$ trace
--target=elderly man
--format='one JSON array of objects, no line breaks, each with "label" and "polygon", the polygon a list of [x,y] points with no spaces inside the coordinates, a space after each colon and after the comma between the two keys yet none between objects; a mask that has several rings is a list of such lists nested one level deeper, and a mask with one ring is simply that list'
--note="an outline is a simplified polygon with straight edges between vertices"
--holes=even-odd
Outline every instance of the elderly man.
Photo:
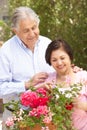
[{"label": "elderly man", "polygon": [[19,7],[14,11],[12,19],[12,29],[15,34],[12,38],[5,42],[0,51],[0,95],[4,95],[12,93],[18,93],[22,92],[26,90],[31,86],[33,86],[37,84],[38,83],[45,81],[45,79],[48,77],[47,72],[55,71],[47,64],[46,65],[45,56],[45,51],[48,45],[51,41],[49,38],[42,36],[39,33],[39,23],[40,21],[38,15],[31,9],[27,7]]}]

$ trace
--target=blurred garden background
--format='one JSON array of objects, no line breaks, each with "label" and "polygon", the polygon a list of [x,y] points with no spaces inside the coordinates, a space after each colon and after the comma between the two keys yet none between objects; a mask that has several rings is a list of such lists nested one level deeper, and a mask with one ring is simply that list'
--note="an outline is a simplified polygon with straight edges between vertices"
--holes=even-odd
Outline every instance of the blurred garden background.
[{"label": "blurred garden background", "polygon": [[[17,7],[22,6],[26,6],[30,7],[35,10],[35,12],[39,15],[40,19],[40,34],[48,37],[53,40],[54,39],[58,38],[62,38],[66,40],[72,47],[74,51],[74,64],[87,70],[87,0],[7,0],[6,4],[4,5],[7,9],[8,11],[7,16],[0,20],[0,41],[4,43],[7,40],[14,34],[12,33],[10,25],[11,25],[11,20],[10,20],[13,10]],[[0,9],[0,14],[1,14],[3,9]]]}]

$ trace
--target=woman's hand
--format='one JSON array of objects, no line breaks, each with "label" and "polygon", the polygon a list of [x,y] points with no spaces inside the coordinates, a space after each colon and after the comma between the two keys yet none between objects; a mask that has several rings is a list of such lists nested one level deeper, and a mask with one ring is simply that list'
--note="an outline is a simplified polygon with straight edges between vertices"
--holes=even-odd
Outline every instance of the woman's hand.
[{"label": "woman's hand", "polygon": [[78,71],[82,71],[83,69],[79,67],[74,65],[73,63],[71,66],[73,70],[73,72],[77,73]]},{"label": "woman's hand", "polygon": [[34,86],[36,89],[40,88],[44,88],[49,91],[50,90],[52,89],[52,83],[43,82],[45,83],[41,83]]},{"label": "woman's hand", "polygon": [[74,106],[77,108],[81,109],[85,111],[87,111],[87,101],[84,101],[78,98],[75,98],[74,101]]}]

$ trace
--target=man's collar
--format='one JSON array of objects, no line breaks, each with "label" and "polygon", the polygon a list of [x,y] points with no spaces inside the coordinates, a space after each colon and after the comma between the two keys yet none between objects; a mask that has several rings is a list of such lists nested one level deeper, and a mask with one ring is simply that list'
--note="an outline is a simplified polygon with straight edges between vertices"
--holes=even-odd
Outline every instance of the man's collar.
[{"label": "man's collar", "polygon": [[[28,48],[26,46],[16,34],[16,38],[17,38],[19,44],[25,48]],[[40,35],[37,41],[36,40],[35,46],[38,46],[39,45],[40,37]]]}]

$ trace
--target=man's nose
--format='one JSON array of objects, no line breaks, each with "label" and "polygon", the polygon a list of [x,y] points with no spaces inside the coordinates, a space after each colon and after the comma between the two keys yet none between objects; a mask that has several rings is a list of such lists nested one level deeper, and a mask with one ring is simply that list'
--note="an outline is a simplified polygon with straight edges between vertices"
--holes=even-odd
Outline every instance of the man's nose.
[{"label": "man's nose", "polygon": [[29,36],[34,36],[34,31],[32,30],[29,31]]}]

